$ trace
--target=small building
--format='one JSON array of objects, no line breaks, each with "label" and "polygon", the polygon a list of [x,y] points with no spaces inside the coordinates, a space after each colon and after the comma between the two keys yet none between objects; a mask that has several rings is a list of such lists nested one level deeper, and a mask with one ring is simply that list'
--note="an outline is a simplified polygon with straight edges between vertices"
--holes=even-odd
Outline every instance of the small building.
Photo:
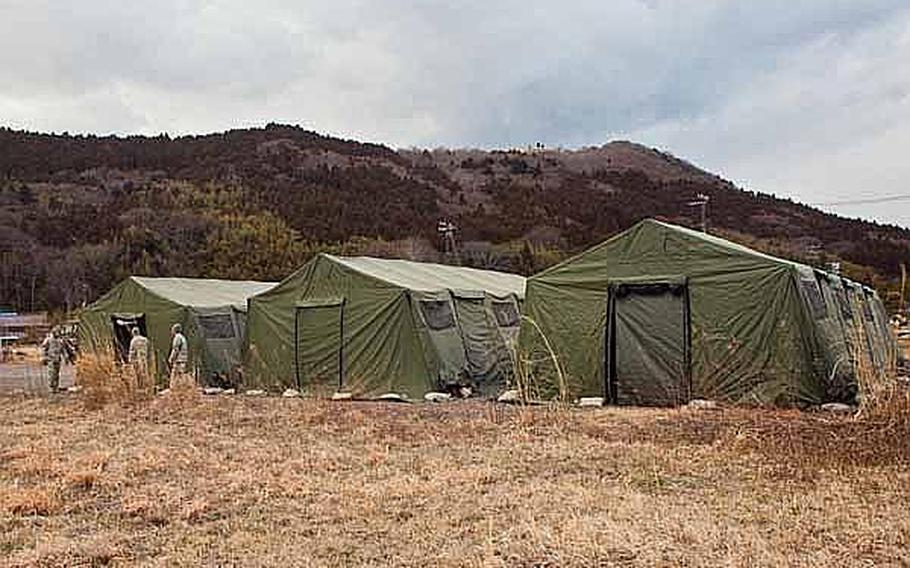
[{"label": "small building", "polygon": [[270,282],[177,278],[154,278],[133,276],[121,282],[80,314],[80,348],[82,352],[111,353],[122,361],[126,360],[133,327],[138,327],[149,339],[159,377],[167,375],[167,360],[171,343],[170,328],[175,323],[181,324],[189,344],[189,367],[201,382],[208,382],[215,376],[220,380],[237,381],[239,376],[246,325],[247,298],[270,289],[275,283]]},{"label": "small building", "polygon": [[507,377],[520,324],[520,303],[524,296],[525,278],[513,274],[436,264],[365,257],[340,257],[321,253],[271,290],[249,300],[249,343],[245,358],[247,386],[274,390],[287,388],[336,390],[367,398],[393,393],[417,399],[429,391],[464,386],[492,395],[500,389]]},{"label": "small building", "polygon": [[895,361],[897,347],[888,329],[885,310],[875,291],[838,276],[759,252],[717,237],[653,220],[645,220],[626,231],[529,279],[525,314],[532,325],[523,326],[520,344],[531,356],[554,357],[559,365],[540,365],[536,377],[549,393],[603,397],[614,404],[675,405],[697,398],[759,404],[799,405],[856,399],[858,369],[880,374]]},{"label": "small building", "polygon": [[46,333],[52,328],[47,313],[43,312],[20,314],[13,312],[2,312],[0,315],[0,335],[8,340],[14,340],[37,341],[43,338]]}]

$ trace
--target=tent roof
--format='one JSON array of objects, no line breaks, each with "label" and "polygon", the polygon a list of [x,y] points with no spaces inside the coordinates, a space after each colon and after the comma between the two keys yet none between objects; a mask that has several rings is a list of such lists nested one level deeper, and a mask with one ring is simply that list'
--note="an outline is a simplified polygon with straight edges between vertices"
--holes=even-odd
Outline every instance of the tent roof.
[{"label": "tent roof", "polygon": [[706,248],[745,258],[749,258],[759,262],[781,266],[804,267],[799,263],[770,255],[729,240],[716,236],[691,229],[649,218],[637,223],[631,227],[580,253],[542,271],[531,278],[536,279],[542,279],[552,274],[557,274],[581,260],[589,257],[623,240],[645,232],[652,234],[656,231],[666,231],[675,233],[691,241],[702,243]]},{"label": "tent roof", "polygon": [[793,266],[800,265],[800,263],[767,254],[738,243],[710,234],[688,228],[664,222],[649,218],[639,222],[645,224],[653,224],[684,235],[690,238],[700,240],[708,244],[734,252],[755,257],[761,259],[774,263]]},{"label": "tent roof", "polygon": [[272,288],[277,283],[269,282],[184,278],[165,278],[137,277],[133,276],[132,280],[142,287],[159,296],[178,304],[191,307],[208,308],[227,306],[245,307],[248,298]]},{"label": "tent roof", "polygon": [[524,276],[494,271],[393,259],[383,259],[368,257],[342,257],[325,254],[325,257],[352,270],[406,289],[430,292],[449,290],[462,290],[483,291],[499,296],[514,294],[524,299],[526,280]]}]

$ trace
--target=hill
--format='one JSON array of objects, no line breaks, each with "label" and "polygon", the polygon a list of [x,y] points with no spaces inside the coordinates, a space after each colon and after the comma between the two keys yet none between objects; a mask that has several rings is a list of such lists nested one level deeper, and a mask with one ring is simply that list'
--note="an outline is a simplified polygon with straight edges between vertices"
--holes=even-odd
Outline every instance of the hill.
[{"label": "hill", "polygon": [[[670,155],[626,141],[576,150],[402,150],[322,136],[293,126],[269,125],[264,128],[188,137],[107,137],[40,134],[0,129],[0,303],[22,310],[71,308],[93,299],[128,274],[278,279],[320,250],[440,260],[531,273],[650,216],[689,226],[697,225],[697,211],[687,205],[699,192],[709,196],[710,230],[768,252],[818,264],[833,260],[843,261],[850,275],[884,289],[896,279],[900,263],[910,257],[910,230],[834,216],[791,201],[743,189]],[[436,222],[445,217],[459,226],[460,258],[438,253]]]}]

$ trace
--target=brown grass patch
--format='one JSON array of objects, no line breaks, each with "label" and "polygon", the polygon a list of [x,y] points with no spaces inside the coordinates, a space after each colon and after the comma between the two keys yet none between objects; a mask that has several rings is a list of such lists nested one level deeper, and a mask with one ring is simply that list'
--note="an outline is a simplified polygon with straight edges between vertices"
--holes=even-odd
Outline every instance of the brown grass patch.
[{"label": "brown grass patch", "polygon": [[508,407],[466,402],[431,406],[240,397],[197,397],[194,402],[166,395],[144,405],[114,406],[86,413],[80,403],[0,398],[0,470],[0,565],[170,565],[458,566],[883,565],[909,563],[910,517],[904,509],[910,493],[907,435],[882,423],[810,413],[729,409],[713,412],[608,408],[579,411],[556,407]]},{"label": "brown grass patch", "polygon": [[62,504],[58,491],[55,487],[40,487],[6,488],[0,495],[0,506],[14,516],[49,516],[60,510]]},{"label": "brown grass patch", "polygon": [[131,404],[147,400],[154,395],[154,385],[152,379],[154,375],[154,368],[144,372],[139,372],[132,366],[118,362],[112,352],[89,352],[81,355],[77,361],[77,385],[82,388],[82,400],[87,410],[96,410],[111,404]]}]

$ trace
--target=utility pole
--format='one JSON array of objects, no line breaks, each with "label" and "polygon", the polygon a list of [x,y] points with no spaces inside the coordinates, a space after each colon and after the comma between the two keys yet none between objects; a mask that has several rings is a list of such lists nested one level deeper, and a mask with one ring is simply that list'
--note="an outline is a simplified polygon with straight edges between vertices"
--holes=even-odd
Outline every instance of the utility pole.
[{"label": "utility pole", "polygon": [[703,233],[707,233],[707,205],[710,200],[709,196],[703,193],[696,194],[696,199],[687,203],[688,206],[693,207],[700,207],[700,212],[701,230]]},{"label": "utility pole", "polygon": [[902,276],[901,281],[900,297],[898,313],[903,314],[904,310],[905,302],[904,304],[906,282],[907,278],[907,274],[906,265],[903,263],[901,263],[901,272]]}]

